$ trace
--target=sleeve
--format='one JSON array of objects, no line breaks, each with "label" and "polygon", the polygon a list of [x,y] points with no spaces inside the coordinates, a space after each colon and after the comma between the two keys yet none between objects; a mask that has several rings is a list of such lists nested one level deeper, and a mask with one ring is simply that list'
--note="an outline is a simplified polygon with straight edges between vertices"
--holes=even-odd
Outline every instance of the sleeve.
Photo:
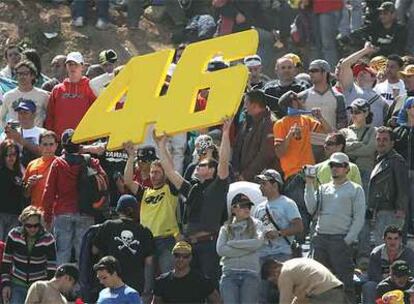
[{"label": "sleeve", "polygon": [[395,205],[397,210],[405,210],[407,211],[409,199],[408,195],[409,191],[410,193],[409,188],[408,167],[406,163],[403,159],[396,159],[391,167],[392,167],[394,180],[394,185],[396,189]]},{"label": "sleeve", "polygon": [[11,281],[10,283],[11,278],[10,274],[12,267],[13,263],[14,243],[10,236],[12,232],[12,231],[8,234],[7,238],[5,248],[3,255],[1,267],[1,281],[3,286],[10,286]]},{"label": "sleeve", "polygon": [[55,240],[51,234],[50,236],[51,240],[49,245],[48,245],[46,249],[47,265],[47,271],[48,279],[50,279],[54,277],[57,268],[56,253],[56,245]]},{"label": "sleeve", "polygon": [[296,203],[293,200],[286,209],[287,220],[291,221],[295,219],[301,219],[301,216],[298,208]]},{"label": "sleeve", "polygon": [[180,189],[178,190],[180,194],[184,196],[184,197],[188,199],[189,193],[190,195],[190,191],[192,187],[192,185],[186,180],[184,180],[182,184]]},{"label": "sleeve", "polygon": [[142,304],[142,299],[140,297],[138,292],[132,292],[134,293],[130,293],[128,298],[129,298],[128,302],[126,303],[131,304]]},{"label": "sleeve", "polygon": [[[317,205],[317,200],[315,191],[313,185],[310,185],[306,184],[305,187],[304,198],[306,207],[308,211],[311,215],[315,213]],[[320,187],[320,191],[322,191],[322,187]]]},{"label": "sleeve", "polygon": [[155,245],[153,236],[151,232],[148,228],[144,228],[144,233],[145,241],[146,245],[144,251],[144,257],[148,257],[154,255],[155,253]]},{"label": "sleeve", "polygon": [[7,116],[9,109],[8,109],[11,102],[9,96],[10,95],[6,93],[4,96],[3,102],[0,107],[0,124],[3,129],[6,125],[7,121]]},{"label": "sleeve", "polygon": [[346,144],[345,152],[350,156],[359,157],[367,157],[371,156],[373,157],[375,156],[376,148],[376,131],[374,127],[370,127],[371,130],[366,131],[370,134],[366,134],[367,141],[347,141]]},{"label": "sleeve", "polygon": [[57,96],[56,96],[58,91],[56,87],[52,90],[52,91],[50,95],[47,107],[46,117],[44,123],[44,127],[48,130],[54,130],[55,125],[54,121],[55,117],[55,105]]},{"label": "sleeve", "polygon": [[97,98],[95,94],[88,83],[87,89],[88,91],[89,106],[91,106],[94,102],[96,99]]},{"label": "sleeve", "polygon": [[154,296],[162,298],[164,293],[164,283],[162,277],[157,277],[159,278],[155,279],[154,286],[154,291],[153,289]]},{"label": "sleeve", "polygon": [[352,166],[351,164],[349,179],[353,182],[358,184],[362,186],[361,174],[360,173],[358,166],[357,167],[354,163]]},{"label": "sleeve", "polygon": [[211,279],[204,277],[203,277],[201,281],[202,287],[202,293],[203,298],[207,298],[208,296],[214,292],[215,288],[213,283]]},{"label": "sleeve", "polygon": [[386,281],[382,281],[377,285],[376,292],[377,292],[376,296],[377,298],[381,298],[386,292],[390,291],[390,287],[387,283]]},{"label": "sleeve", "polygon": [[258,220],[254,222],[254,223],[256,231],[256,235],[254,238],[238,240],[232,240],[227,242],[228,245],[234,248],[241,249],[249,250],[250,252],[255,251],[261,248],[264,244],[264,238],[263,229],[264,231],[263,225],[261,221]]},{"label": "sleeve", "polygon": [[275,155],[274,146],[274,136],[272,130],[273,124],[270,118],[264,122],[264,127],[260,129],[261,132],[260,137],[261,139],[258,147],[256,147],[257,151],[256,156],[254,159],[242,173],[243,177],[247,180],[253,179],[255,174],[256,174],[268,166],[271,162]]},{"label": "sleeve", "polygon": [[179,192],[173,184],[169,181],[167,181],[168,186],[172,195],[177,196],[178,196]]},{"label": "sleeve", "polygon": [[407,30],[406,26],[403,26],[401,25],[400,29],[399,29],[394,37],[394,40],[392,44],[391,43],[392,46],[391,53],[396,53],[401,55],[405,53],[405,49],[407,42]]},{"label": "sleeve", "polygon": [[106,255],[107,249],[107,238],[110,234],[108,230],[109,222],[107,221],[102,224],[98,229],[95,236],[94,236],[92,241],[93,245],[97,248],[102,255]]},{"label": "sleeve", "polygon": [[279,120],[274,124],[273,129],[274,139],[280,140],[284,140],[287,135],[287,133],[284,127],[283,120],[284,119],[280,120]]},{"label": "sleeve", "polygon": [[250,252],[244,249],[234,248],[228,245],[228,239],[226,230],[224,226],[222,226],[220,230],[216,245],[216,249],[219,256],[232,257],[238,257],[243,256],[249,253]]},{"label": "sleeve", "polygon": [[57,159],[55,159],[52,164],[51,168],[48,175],[45,187],[43,194],[42,200],[44,208],[44,216],[45,222],[49,224],[52,222],[53,210],[53,206],[54,200],[56,196],[57,182],[57,163],[58,165]]},{"label": "sleeve", "polygon": [[[338,129],[338,130],[342,128],[347,127],[348,123],[348,118],[345,106],[345,100],[343,95],[336,94],[335,96],[336,98],[337,103],[336,112],[336,129]],[[333,128],[335,126],[330,126]]]},{"label": "sleeve", "polygon": [[379,254],[381,251],[377,252],[372,252],[370,256],[367,273],[368,275],[368,279],[371,281],[379,282],[383,279],[382,275],[382,271],[380,254]]},{"label": "sleeve", "polygon": [[294,285],[291,279],[291,274],[282,271],[282,272],[279,277],[278,282],[278,286],[280,294],[279,302],[281,303],[288,304],[292,303],[294,296],[293,291]]},{"label": "sleeve", "polygon": [[353,200],[353,213],[352,222],[347,235],[346,235],[344,240],[348,245],[357,240],[359,232],[360,232],[364,224],[366,207],[365,204],[365,195],[363,190],[361,186],[357,186],[355,196]]},{"label": "sleeve", "polygon": [[44,292],[44,286],[39,282],[34,282],[30,287],[27,294],[25,302],[25,304],[41,304],[43,296],[42,296]]},{"label": "sleeve", "polygon": [[46,91],[42,92],[42,99],[43,99],[41,103],[40,108],[37,115],[36,116],[35,121],[36,119],[36,125],[43,127],[44,122],[46,118],[47,108],[49,99],[49,95]]}]

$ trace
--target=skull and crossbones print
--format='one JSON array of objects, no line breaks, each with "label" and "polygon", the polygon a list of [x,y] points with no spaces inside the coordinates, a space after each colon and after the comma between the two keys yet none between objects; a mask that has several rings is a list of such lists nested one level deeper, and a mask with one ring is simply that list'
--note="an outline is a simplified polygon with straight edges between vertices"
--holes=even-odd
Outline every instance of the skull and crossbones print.
[{"label": "skull and crossbones print", "polygon": [[118,246],[119,251],[125,248],[126,248],[133,254],[134,254],[138,251],[130,247],[135,244],[139,246],[140,242],[134,239],[134,236],[132,232],[128,230],[123,230],[121,233],[120,237],[118,236],[114,237],[114,240],[122,243]]}]

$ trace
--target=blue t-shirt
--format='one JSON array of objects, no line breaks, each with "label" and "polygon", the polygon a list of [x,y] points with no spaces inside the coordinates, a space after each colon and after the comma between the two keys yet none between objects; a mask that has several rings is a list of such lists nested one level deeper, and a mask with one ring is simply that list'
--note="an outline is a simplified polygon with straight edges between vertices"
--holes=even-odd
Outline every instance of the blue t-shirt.
[{"label": "blue t-shirt", "polygon": [[[285,229],[289,227],[292,220],[301,217],[300,213],[296,204],[293,200],[283,195],[274,200],[263,202],[256,207],[253,216],[262,222],[265,228],[265,233],[272,230],[276,230],[268,218],[266,211],[266,206],[268,206],[273,219],[279,227],[281,229]],[[279,254],[284,254],[291,255],[291,250],[290,246],[283,237],[280,237],[275,240],[270,240],[266,241],[264,246],[259,250],[260,257],[262,257]],[[291,243],[294,239],[294,236],[287,236]]]},{"label": "blue t-shirt", "polygon": [[97,301],[98,304],[142,304],[142,302],[138,292],[134,289],[126,285],[123,286],[118,288],[105,288],[99,293],[99,297]]}]

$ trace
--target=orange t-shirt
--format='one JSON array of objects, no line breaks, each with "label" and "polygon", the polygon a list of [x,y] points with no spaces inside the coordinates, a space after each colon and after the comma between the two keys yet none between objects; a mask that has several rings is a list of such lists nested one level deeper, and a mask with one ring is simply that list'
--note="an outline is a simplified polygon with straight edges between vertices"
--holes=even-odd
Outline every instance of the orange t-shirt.
[{"label": "orange t-shirt", "polygon": [[42,197],[43,193],[51,166],[52,163],[56,157],[45,158],[45,159],[41,157],[34,160],[29,163],[26,169],[24,177],[24,182],[27,182],[30,176],[37,175],[42,175],[42,178],[32,187],[31,192],[31,205],[42,208],[43,210]]},{"label": "orange t-shirt", "polygon": [[311,141],[311,132],[321,132],[322,128],[320,122],[309,116],[303,115],[297,116],[286,116],[274,124],[273,129],[273,133],[276,141],[284,141],[289,132],[290,128],[296,123],[301,129],[301,139],[292,138],[289,143],[286,154],[280,158],[281,166],[286,179],[287,178],[295,174],[301,170],[304,165],[309,164],[314,164],[315,162],[312,150]]}]

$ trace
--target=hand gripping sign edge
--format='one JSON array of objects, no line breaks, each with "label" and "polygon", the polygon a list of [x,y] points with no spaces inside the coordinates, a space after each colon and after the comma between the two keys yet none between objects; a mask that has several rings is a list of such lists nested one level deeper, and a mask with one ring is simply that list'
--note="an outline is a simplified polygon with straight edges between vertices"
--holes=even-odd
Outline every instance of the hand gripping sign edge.
[{"label": "hand gripping sign edge", "polygon": [[[208,63],[215,55],[220,54],[225,60],[233,61],[256,53],[258,42],[258,33],[254,29],[246,31],[211,39],[189,45],[184,51],[171,80],[167,95],[159,96],[168,68],[172,60],[174,50],[165,50],[141,56],[133,57],[124,68],[96,100],[82,119],[75,131],[73,141],[78,143],[109,136],[107,150],[115,150],[121,148],[123,142],[130,141],[137,144],[144,142],[147,127],[151,124],[155,124],[155,132],[157,136],[165,133],[169,135],[212,126],[221,123],[223,117],[234,115],[239,107],[248,78],[248,70],[243,64],[212,72],[206,72]],[[210,88],[206,110],[194,112],[197,94],[199,90],[204,88]],[[115,104],[126,94],[126,100],[122,109],[114,111]]]}]

